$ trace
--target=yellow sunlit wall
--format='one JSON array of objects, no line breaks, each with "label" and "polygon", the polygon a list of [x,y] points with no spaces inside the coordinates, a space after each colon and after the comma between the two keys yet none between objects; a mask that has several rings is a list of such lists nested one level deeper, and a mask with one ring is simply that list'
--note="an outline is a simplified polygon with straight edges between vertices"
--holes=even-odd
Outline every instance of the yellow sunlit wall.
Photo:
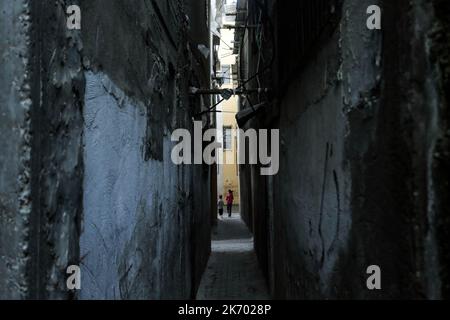
[{"label": "yellow sunlit wall", "polygon": [[[218,123],[222,123],[222,129],[228,127],[232,128],[233,135],[231,141],[231,149],[227,150],[223,149],[223,160],[221,180],[219,179],[219,192],[222,192],[224,199],[228,190],[233,190],[234,194],[235,204],[239,204],[239,181],[237,159],[237,151],[238,149],[237,138],[235,134],[237,127],[235,116],[238,110],[238,97],[234,96],[232,98],[222,103],[218,109],[223,112],[218,114],[222,121],[218,121]],[[219,56],[222,67],[236,65],[236,56],[231,54],[229,46],[232,47],[234,39],[234,30],[222,29],[221,34],[223,42],[219,51]],[[229,83],[223,84],[221,88],[233,88],[233,81],[229,79]],[[232,160],[232,164],[226,164],[231,160]],[[230,72],[230,77],[232,77],[232,72]]]}]

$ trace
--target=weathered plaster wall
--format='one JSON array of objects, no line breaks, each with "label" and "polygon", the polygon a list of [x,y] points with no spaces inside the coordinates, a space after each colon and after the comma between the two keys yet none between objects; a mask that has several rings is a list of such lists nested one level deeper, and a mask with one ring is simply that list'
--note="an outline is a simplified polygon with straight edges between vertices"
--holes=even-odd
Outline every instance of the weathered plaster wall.
[{"label": "weathered plaster wall", "polygon": [[[164,161],[146,160],[143,145],[146,137],[147,113],[145,106],[130,101],[121,90],[116,87],[106,75],[88,72],[87,77],[86,103],[84,112],[85,124],[84,144],[85,148],[84,210],[83,231],[81,239],[81,254],[83,258],[83,281],[81,298],[125,299],[130,298],[157,299],[163,296],[182,299],[189,297],[190,290],[189,265],[189,256],[184,251],[185,247],[189,248],[188,227],[190,214],[188,199],[180,192],[191,189],[184,182],[189,180],[188,171],[179,170],[171,164],[170,155],[171,142],[166,138],[164,142]],[[186,207],[184,211],[179,208],[180,204]]]},{"label": "weathered plaster wall", "polygon": [[[371,140],[368,125],[372,116],[370,112],[375,106],[371,100],[367,101],[367,122],[357,129],[360,140],[350,142],[349,137],[348,117],[367,99],[377,99],[369,95],[376,90],[380,76],[379,64],[381,45],[379,32],[369,32],[365,25],[367,3],[346,1],[343,6],[342,20],[334,33],[326,38],[301,72],[301,77],[293,81],[280,101],[280,119],[282,154],[276,199],[275,212],[281,213],[275,223],[276,243],[283,243],[281,255],[288,257],[283,265],[277,263],[275,295],[308,298],[343,297],[348,289],[344,282],[349,280],[348,288],[355,285],[363,292],[365,268],[372,264],[369,259],[361,263],[354,260],[355,265],[349,270],[335,268],[342,253],[349,251],[348,246],[352,223],[359,223],[351,207],[352,196],[361,200],[361,195],[352,195],[352,181],[367,179],[363,175],[351,177],[350,164],[364,160],[358,157],[365,153]],[[364,255],[372,250],[370,243],[360,246],[350,254],[354,257]],[[344,279],[341,287],[335,287],[332,277],[337,274]],[[377,198],[376,193],[363,196],[365,200]],[[355,149],[355,153],[347,154],[347,147]],[[363,223],[370,228],[377,226]],[[389,178],[385,183],[390,184]]]},{"label": "weathered plaster wall", "polygon": [[[81,238],[81,252],[83,271],[81,298],[120,299],[187,299],[194,295],[209,254],[210,246],[210,169],[199,166],[182,167],[173,165],[170,157],[173,144],[170,140],[172,131],[179,128],[193,129],[191,117],[201,109],[202,101],[190,98],[187,93],[189,86],[207,86],[209,60],[201,55],[196,47],[200,44],[209,45],[209,38],[206,17],[190,4],[179,1],[145,1],[133,2],[85,1],[83,7],[85,26],[90,32],[83,33],[84,55],[87,82],[84,115],[85,120],[84,151],[85,164],[83,232]],[[101,13],[108,6],[108,15]],[[197,16],[188,15],[192,10]],[[189,36],[192,31],[196,36]]]},{"label": "weathered plaster wall", "polygon": [[[432,60],[428,45],[433,27],[433,8],[430,2],[417,1],[410,7],[404,2],[380,2],[383,12],[383,32],[370,32],[365,27],[365,8],[373,2],[355,1],[344,1],[341,21],[334,35],[323,43],[315,56],[310,60],[298,81],[293,83],[280,104],[282,139],[286,154],[281,164],[278,201],[281,218],[275,222],[285,256],[294,258],[279,266],[276,294],[287,297],[324,298],[438,298],[443,297],[446,265],[438,253],[442,245],[436,238],[436,218],[449,214],[435,206],[435,199],[443,199],[436,192],[433,176],[436,141],[445,135],[445,128],[440,124],[445,118],[445,98],[439,91],[436,66]],[[366,267],[375,264],[382,268],[382,291],[369,291],[366,287]]]},{"label": "weathered plaster wall", "polygon": [[[188,19],[190,10],[198,11],[199,1],[23,1],[1,1],[1,41],[0,116],[1,147],[0,196],[0,298],[48,298],[55,299],[78,298],[193,298],[210,250],[210,186],[211,172],[208,167],[174,167],[170,161],[170,135],[174,128],[193,128],[191,116],[206,106],[206,102],[187,96],[189,86],[208,86],[209,71],[208,62],[196,49],[199,44],[209,45],[206,6],[202,6],[204,14]],[[82,264],[82,293],[69,292],[66,287],[66,267]],[[66,26],[66,7],[78,3],[82,10],[82,31],[69,31]]]},{"label": "weathered plaster wall", "polygon": [[[279,126],[281,135],[280,171],[273,181],[254,176],[252,167],[241,175],[241,186],[250,192],[245,214],[255,233],[256,250],[271,283],[273,295],[278,298],[352,298],[363,299],[394,298],[440,298],[448,296],[448,262],[447,245],[443,240],[448,234],[448,210],[447,203],[448,177],[448,107],[448,98],[442,89],[448,81],[448,48],[444,44],[449,23],[437,12],[448,12],[449,7],[438,1],[361,1],[345,0],[337,9],[339,19],[331,30],[325,28],[320,37],[300,60],[284,52],[278,52],[279,65],[288,65],[287,69],[273,68],[275,95],[272,108],[265,113],[269,121],[261,117],[251,124],[258,127]],[[383,31],[369,31],[366,27],[366,8],[378,2],[383,11]],[[382,291],[369,291],[366,286],[367,266],[380,265],[382,272]],[[273,15],[274,20],[293,21],[296,11],[280,10],[281,3]],[[277,42],[290,41],[291,34],[277,33]],[[284,12],[285,16],[277,16],[276,12]]]},{"label": "weathered plaster wall", "polygon": [[29,15],[26,1],[6,1],[0,1],[0,36],[2,40],[0,44],[0,92],[0,181],[0,299],[17,299],[26,295],[27,287],[24,271],[27,264],[26,253],[26,235],[28,222],[30,218],[29,198],[30,186],[27,176],[30,170],[29,158],[30,130],[29,114],[30,110],[29,89],[28,75],[26,71],[29,57],[29,48],[27,44],[29,23],[25,20]]},{"label": "weathered plaster wall", "polygon": [[67,290],[66,281],[67,277],[66,270],[69,265],[79,265],[79,240],[82,211],[83,152],[82,143],[83,121],[82,115],[85,80],[82,71],[82,44],[79,31],[69,31],[66,26],[66,7],[79,2],[67,0],[59,2],[40,2],[32,1],[32,18],[34,26],[32,36],[33,58],[31,68],[34,76],[32,83],[33,101],[35,105],[32,116],[33,122],[32,168],[34,175],[32,182],[32,196],[33,206],[36,213],[32,222],[32,243],[30,247],[30,257],[37,262],[31,266],[30,272],[33,277],[32,291],[37,293],[32,298],[49,299],[61,299],[74,298],[76,294]]},{"label": "weathered plaster wall", "polygon": [[78,34],[66,30],[65,2],[2,1],[1,5],[2,41],[2,75],[1,79],[2,137],[6,157],[1,161],[2,173],[1,238],[1,266],[1,296],[7,298],[68,298],[72,295],[67,291],[65,282],[67,266],[78,261],[78,240],[81,211],[81,174],[82,170],[81,147],[82,120],[81,115],[83,82]]}]

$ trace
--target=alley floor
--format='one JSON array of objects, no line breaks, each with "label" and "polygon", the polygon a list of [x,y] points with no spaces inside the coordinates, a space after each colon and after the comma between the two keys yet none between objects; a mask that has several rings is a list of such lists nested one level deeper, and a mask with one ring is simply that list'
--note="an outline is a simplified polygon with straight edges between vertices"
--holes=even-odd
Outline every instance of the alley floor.
[{"label": "alley floor", "polygon": [[266,283],[258,263],[256,255],[253,248],[253,239],[251,234],[246,226],[242,221],[239,214],[233,214],[232,218],[224,217],[219,219],[217,228],[214,230],[212,246],[212,253],[208,263],[207,269],[203,276],[197,296],[197,300],[261,300],[270,299]]}]

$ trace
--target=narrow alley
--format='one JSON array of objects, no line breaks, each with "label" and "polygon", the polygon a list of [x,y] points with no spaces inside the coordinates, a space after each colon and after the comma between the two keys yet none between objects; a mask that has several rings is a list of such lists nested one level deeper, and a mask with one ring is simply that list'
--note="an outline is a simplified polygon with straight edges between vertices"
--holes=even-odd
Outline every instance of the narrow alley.
[{"label": "narrow alley", "polygon": [[233,214],[232,218],[223,218],[219,220],[218,225],[213,233],[212,252],[196,298],[202,300],[265,300],[270,298],[266,283],[257,261],[257,257],[254,251],[253,237],[242,220],[239,214]]},{"label": "narrow alley", "polygon": [[450,25],[450,0],[0,0],[0,300],[111,300],[182,301],[189,312],[189,302],[263,300],[261,306],[280,300],[450,300]]}]

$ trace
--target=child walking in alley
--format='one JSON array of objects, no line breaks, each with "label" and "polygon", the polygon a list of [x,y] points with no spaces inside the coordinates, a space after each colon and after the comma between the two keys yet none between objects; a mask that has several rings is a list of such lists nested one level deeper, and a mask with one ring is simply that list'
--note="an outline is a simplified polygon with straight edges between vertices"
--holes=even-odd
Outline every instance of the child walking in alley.
[{"label": "child walking in alley", "polygon": [[219,217],[222,217],[223,216],[224,206],[223,196],[221,195],[219,196],[218,207]]}]

